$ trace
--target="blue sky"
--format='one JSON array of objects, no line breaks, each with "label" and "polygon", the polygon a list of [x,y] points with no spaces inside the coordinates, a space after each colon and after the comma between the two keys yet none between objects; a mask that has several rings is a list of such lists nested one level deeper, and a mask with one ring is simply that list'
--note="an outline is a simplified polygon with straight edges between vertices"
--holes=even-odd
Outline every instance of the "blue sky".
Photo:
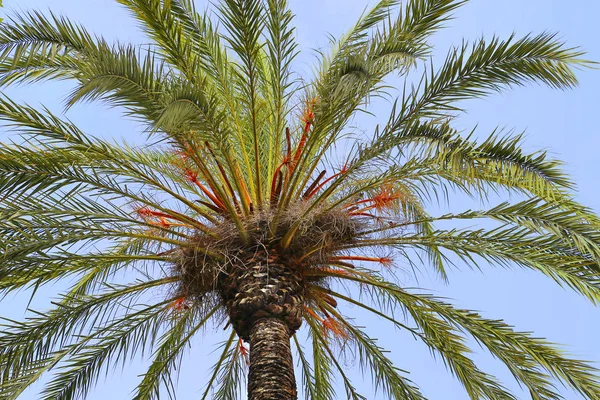
[{"label": "blue sky", "polygon": [[[600,189],[598,185],[598,150],[600,143],[598,132],[598,91],[600,87],[600,70],[583,70],[578,74],[582,85],[575,90],[563,92],[533,85],[467,103],[468,113],[459,120],[460,128],[470,129],[477,125],[482,136],[497,126],[527,131],[527,150],[546,149],[562,160],[578,185],[577,199],[600,213]],[[534,331],[536,335],[566,345],[569,352],[583,359],[600,362],[600,346],[596,343],[600,333],[600,311],[582,298],[562,289],[540,274],[519,270],[506,270],[483,266],[482,271],[474,271],[458,266],[450,272],[450,285],[443,285],[433,274],[425,273],[418,276],[418,282],[408,275],[402,277],[407,286],[422,286],[435,294],[449,298],[457,306],[479,310],[485,317],[503,319],[523,331]],[[540,0],[472,0],[457,13],[455,19],[434,38],[436,60],[440,63],[450,45],[461,43],[462,38],[473,39],[494,34],[505,37],[515,31],[518,36],[545,31],[559,32],[559,37],[574,46],[581,46],[592,60],[600,60],[599,26],[600,2],[593,0],[560,1]],[[411,371],[411,379],[421,386],[429,399],[467,399],[459,384],[448,373],[441,362],[432,358],[426,348],[391,327],[351,309],[346,312],[357,316],[357,322],[390,351],[390,355],[401,369]],[[290,0],[291,6],[296,15],[297,39],[304,53],[297,61],[297,69],[307,75],[315,58],[312,49],[328,46],[327,34],[337,36],[351,26],[369,2],[356,0]],[[33,9],[47,10],[66,15],[106,38],[141,43],[145,40],[125,10],[112,0],[4,0],[5,10],[15,11]],[[134,143],[142,140],[135,123],[122,119],[117,110],[107,110],[96,104],[73,107],[67,115],[87,132],[104,137],[125,138]],[[210,356],[223,333],[208,331],[205,336],[198,339],[184,361],[178,389],[179,399],[196,399],[204,383],[208,369],[215,360]],[[98,388],[87,399],[127,399],[146,363],[136,359],[123,373],[118,370],[99,382]],[[53,83],[34,86],[13,87],[5,91],[14,99],[26,101],[33,105],[43,104],[56,111],[63,110],[60,102],[70,90],[68,83]],[[528,398],[511,379],[505,368],[481,351],[475,355],[481,367],[499,376],[524,399]],[[25,302],[23,295],[4,299],[0,304],[0,315],[15,318],[24,317]],[[348,360],[357,389],[368,398],[382,398],[373,395],[369,376],[362,380],[360,371]],[[464,210],[475,205],[461,197],[456,197],[451,204],[452,210]],[[386,117],[389,105],[378,101],[372,109],[383,121]],[[57,292],[51,288],[42,291],[38,303],[41,307]],[[39,398],[33,389],[22,397],[27,400]],[[378,119],[368,118],[359,120],[370,127]],[[11,135],[0,129],[0,140],[4,141]],[[578,399],[572,392],[564,391],[566,399]],[[203,8],[206,1],[197,1],[199,8]],[[346,395],[340,386],[339,399]]]}]

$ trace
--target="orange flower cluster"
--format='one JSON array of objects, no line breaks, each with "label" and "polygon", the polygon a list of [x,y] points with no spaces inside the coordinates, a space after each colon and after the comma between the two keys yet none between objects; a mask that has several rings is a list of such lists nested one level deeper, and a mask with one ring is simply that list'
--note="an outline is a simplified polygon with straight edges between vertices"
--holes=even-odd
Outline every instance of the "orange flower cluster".
[{"label": "orange flower cluster", "polygon": [[317,101],[316,97],[312,99],[307,101],[301,119],[304,124],[304,133],[308,133],[311,127],[314,123],[314,120],[315,116],[314,111],[313,111]]},{"label": "orange flower cluster", "polygon": [[162,212],[151,209],[147,207],[143,207],[136,210],[137,214],[141,216],[148,224],[159,227],[165,228],[169,228],[175,226],[179,226],[191,228],[191,226],[187,224],[179,222],[173,222],[172,220],[180,221],[175,216]]},{"label": "orange flower cluster", "polygon": [[180,297],[172,302],[168,307],[175,311],[179,311],[188,310],[191,306],[189,299],[185,297]]},{"label": "orange flower cluster", "polygon": [[371,199],[373,203],[372,207],[378,210],[381,210],[390,206],[397,200],[401,198],[400,194],[394,192],[393,188],[390,186],[384,186],[378,194]]},{"label": "orange flower cluster", "polygon": [[153,210],[147,207],[143,207],[139,209],[138,208],[137,212],[140,216],[145,217],[154,217],[171,218],[171,216],[170,215],[159,211]]},{"label": "orange flower cluster", "polygon": [[332,275],[341,275],[346,276],[350,275],[348,271],[343,269],[327,268],[323,268],[325,269],[320,270],[324,273]]},{"label": "orange flower cluster", "polygon": [[192,183],[197,183],[198,181],[198,173],[191,170],[192,169],[186,168],[185,167],[184,172],[188,181]]},{"label": "orange flower cluster", "polygon": [[245,362],[248,366],[250,365],[249,356],[249,349],[245,347],[245,344],[244,344],[242,339],[239,339],[238,346],[239,352],[241,356],[244,360]]},{"label": "orange flower cluster", "polygon": [[[371,217],[378,219],[378,216],[365,212],[373,209],[380,211],[390,207],[400,199],[403,198],[401,194],[394,191],[393,187],[386,185],[380,189],[380,192],[371,198],[366,199],[350,204],[346,207],[347,211],[350,215]],[[359,207],[364,204],[366,206]]]},{"label": "orange flower cluster", "polygon": [[345,340],[349,339],[349,334],[347,330],[341,322],[329,316],[322,321],[322,325],[324,330],[326,334],[331,335],[335,337],[340,339]]},{"label": "orange flower cluster", "polygon": [[319,322],[323,328],[323,332],[329,336],[332,336],[339,339],[346,340],[349,338],[349,334],[347,330],[341,322],[334,318],[329,315],[325,310],[321,309],[321,311],[325,314],[325,318],[321,318],[319,315],[309,308],[305,306],[304,310]]}]

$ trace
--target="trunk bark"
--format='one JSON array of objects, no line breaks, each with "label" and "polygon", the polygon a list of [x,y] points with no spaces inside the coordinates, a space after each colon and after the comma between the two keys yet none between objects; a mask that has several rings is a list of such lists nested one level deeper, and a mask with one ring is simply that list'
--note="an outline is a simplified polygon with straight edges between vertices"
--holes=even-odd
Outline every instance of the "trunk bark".
[{"label": "trunk bark", "polygon": [[254,322],[250,331],[250,366],[248,382],[248,400],[297,400],[297,394],[293,363],[290,344],[290,330],[284,322],[277,318],[261,318]]}]

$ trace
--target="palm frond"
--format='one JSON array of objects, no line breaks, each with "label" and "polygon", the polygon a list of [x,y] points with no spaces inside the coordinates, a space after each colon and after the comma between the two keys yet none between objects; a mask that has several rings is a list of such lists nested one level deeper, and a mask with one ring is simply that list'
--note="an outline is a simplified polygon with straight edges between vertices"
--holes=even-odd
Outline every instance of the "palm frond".
[{"label": "palm frond", "polygon": [[259,91],[265,72],[260,61],[261,53],[260,35],[264,28],[266,11],[263,2],[258,0],[223,0],[220,7],[221,19],[229,34],[228,43],[235,54],[239,57],[240,61],[236,74],[242,83],[242,90],[244,94],[240,99],[245,106],[250,130],[250,142],[252,146],[252,154],[254,175],[253,180],[255,191],[254,195],[259,209],[262,205],[266,182],[264,167],[269,164],[268,153],[266,147],[270,142],[265,136],[265,122],[260,119],[259,108],[261,94]]},{"label": "palm frond", "polygon": [[508,392],[494,377],[480,370],[468,356],[471,351],[466,345],[465,339],[456,332],[443,321],[427,314],[420,315],[419,326],[420,330],[412,328],[388,315],[361,302],[331,290],[323,290],[327,293],[337,298],[364,309],[392,323],[399,329],[409,331],[414,337],[423,341],[435,354],[439,354],[445,364],[463,385],[471,398],[509,399],[516,400],[516,397]]},{"label": "palm frond", "polygon": [[202,328],[219,308],[215,307],[203,316],[201,320],[195,321],[195,310],[188,310],[160,339],[159,346],[156,351],[154,361],[144,376],[142,382],[138,385],[134,399],[138,400],[149,399],[159,399],[161,387],[167,387],[169,398],[175,399],[173,383],[170,376],[171,371],[181,357],[184,348],[195,334]]},{"label": "palm frond", "polygon": [[317,392],[324,399],[330,399],[335,398],[336,392],[332,385],[333,365],[336,368],[338,373],[342,378],[347,395],[349,399],[358,400],[364,400],[364,397],[357,393],[355,388],[346,375],[346,373],[339,363],[336,356],[328,344],[327,340],[321,332],[322,328],[314,318],[309,315],[304,317],[310,328],[310,335],[312,336],[313,362],[315,369],[315,384]]},{"label": "palm frond", "polygon": [[438,230],[427,236],[419,235],[409,235],[399,238],[365,240],[357,244],[358,248],[385,245],[396,246],[401,249],[405,247],[419,247],[422,243],[426,246],[433,244],[458,256],[463,261],[470,265],[479,266],[476,255],[493,265],[509,267],[516,265],[539,271],[555,280],[558,284],[567,286],[583,295],[596,304],[600,299],[598,273],[598,265],[595,259],[586,254],[581,254],[575,249],[568,247],[560,238],[530,235],[530,231],[525,228],[505,226],[490,231],[480,230]]},{"label": "palm frond", "polygon": [[71,55],[85,53],[89,50],[93,50],[96,46],[93,36],[82,27],[73,23],[65,17],[56,16],[52,14],[48,17],[39,12],[33,11],[11,18],[3,24],[3,28],[0,34],[0,77],[3,84],[13,81],[25,81],[39,78],[68,76],[73,67]]},{"label": "palm frond", "polygon": [[374,382],[375,389],[384,392],[386,396],[392,399],[425,399],[416,386],[409,379],[402,375],[400,370],[385,356],[386,351],[377,345],[376,340],[371,338],[358,327],[350,323],[348,319],[339,314],[334,308],[326,304],[321,304],[324,308],[340,322],[347,330],[350,336],[351,343],[350,346],[356,346],[359,357],[359,362],[364,371],[370,372]]},{"label": "palm frond", "polygon": [[269,149],[267,177],[272,176],[277,165],[280,161],[281,147],[284,141],[284,130],[290,110],[288,104],[292,93],[291,70],[291,65],[298,52],[294,37],[294,30],[291,26],[293,16],[285,0],[268,0],[266,26],[268,34],[266,45],[268,52],[268,77],[269,95],[273,109],[271,113],[274,119],[274,125],[270,127],[269,140]]},{"label": "palm frond", "polygon": [[[366,163],[376,161],[388,164],[397,161],[403,165],[392,165],[388,174],[403,179],[403,174],[408,179],[420,179],[429,176],[450,181],[468,193],[479,192],[485,196],[486,192],[495,187],[499,187],[526,192],[542,198],[557,200],[568,200],[565,189],[573,189],[573,184],[563,170],[559,161],[549,158],[546,152],[525,153],[522,149],[523,135],[508,135],[495,131],[480,143],[472,139],[474,131],[465,137],[447,123],[439,123],[427,121],[410,124],[403,129],[394,133],[388,131],[376,136],[373,141],[358,151],[354,159],[349,163],[348,174],[359,174]],[[392,151],[398,151],[398,156],[390,155]]]},{"label": "palm frond", "polygon": [[41,369],[49,363],[54,363],[54,352],[63,355],[60,351],[71,344],[81,330],[90,325],[100,325],[122,306],[122,301],[132,301],[148,290],[158,286],[168,284],[172,279],[162,278],[137,283],[130,285],[109,287],[104,293],[88,296],[82,296],[76,299],[64,298],[61,303],[57,303],[57,307],[45,314],[40,313],[24,322],[6,320],[0,338],[0,369],[1,385],[19,378],[23,373],[29,376],[31,365]]},{"label": "palm frond", "polygon": [[132,115],[138,115],[151,120],[155,119],[163,104],[162,98],[168,90],[165,75],[164,66],[159,63],[149,50],[144,55],[131,46],[122,46],[111,48],[105,43],[101,42],[98,46],[97,50],[89,53],[84,62],[78,62],[78,68],[76,76],[80,83],[67,100],[67,106],[71,106],[80,101],[92,101],[100,98],[115,106],[127,107]]},{"label": "palm frond", "polygon": [[223,350],[216,364],[212,367],[212,371],[210,379],[209,379],[201,400],[206,400],[213,389],[214,384],[218,382],[219,375],[223,371],[223,367],[229,365],[227,364],[233,362],[231,358],[231,350],[237,336],[233,330],[226,342],[222,343]]},{"label": "palm frond", "polygon": [[120,362],[124,362],[138,352],[142,352],[154,342],[157,334],[157,325],[160,326],[168,310],[168,302],[163,302],[143,309],[120,318],[105,327],[97,328],[95,332],[69,347],[67,361],[61,364],[58,371],[50,382],[46,385],[42,395],[44,399],[75,399],[85,397],[99,377],[103,369],[107,369],[110,364],[116,365]]},{"label": "palm frond", "polygon": [[584,53],[577,49],[566,48],[563,43],[557,40],[554,34],[544,33],[536,36],[527,36],[518,40],[512,36],[507,41],[495,37],[487,41],[482,39],[471,45],[465,44],[450,51],[442,67],[436,73],[431,69],[425,72],[422,78],[421,93],[417,90],[409,93],[402,101],[402,110],[389,128],[393,130],[400,128],[407,122],[417,118],[446,116],[448,112],[461,110],[454,103],[463,100],[481,97],[492,92],[496,92],[507,86],[519,86],[529,82],[539,82],[554,88],[566,89],[577,85],[577,79],[571,67],[589,64],[581,58]]},{"label": "palm frond", "polygon": [[240,352],[240,347],[241,343],[237,342],[239,344],[229,348],[229,349],[225,355],[223,367],[220,370],[218,374],[218,380],[219,386],[213,396],[213,399],[218,400],[230,400],[242,398],[241,397],[246,377],[246,366],[242,359]]},{"label": "palm frond", "polygon": [[423,58],[429,54],[429,48],[428,39],[450,19],[453,11],[463,5],[467,1],[445,0],[416,0],[408,2],[395,21],[388,21],[372,38],[370,51],[372,59],[380,66],[383,75],[398,69],[402,72],[408,66],[412,65],[413,60]]},{"label": "palm frond", "polygon": [[365,288],[383,309],[392,312],[397,308],[404,309],[418,324],[433,314],[472,336],[507,366],[516,379],[528,388],[531,394],[540,394],[539,398],[559,399],[561,397],[554,390],[554,384],[549,374],[588,398],[598,396],[600,388],[595,368],[582,361],[574,360],[566,357],[552,344],[542,339],[535,338],[528,334],[514,331],[510,326],[499,320],[489,320],[472,311],[456,309],[439,299],[426,295],[411,293],[370,273],[354,277],[346,275],[339,276],[339,278],[364,284]]},{"label": "palm frond", "polygon": [[298,355],[299,363],[301,366],[303,387],[306,400],[316,399],[319,400],[323,400],[324,391],[318,391],[314,376],[313,369],[307,357],[306,351],[299,342],[298,338],[295,334],[293,337],[294,343],[296,347],[296,354]]}]

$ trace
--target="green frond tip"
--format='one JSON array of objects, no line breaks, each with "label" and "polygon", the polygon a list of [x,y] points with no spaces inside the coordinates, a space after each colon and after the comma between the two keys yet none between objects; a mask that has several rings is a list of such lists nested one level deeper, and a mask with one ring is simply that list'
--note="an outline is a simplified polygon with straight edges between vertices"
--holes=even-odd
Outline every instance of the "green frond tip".
[{"label": "green frond tip", "polygon": [[517,40],[514,35],[505,41],[495,36],[489,40],[481,39],[471,44],[466,43],[450,51],[442,67],[436,72],[432,67],[424,73],[418,89],[408,94],[403,100],[402,112],[396,123],[403,123],[414,118],[425,117],[440,117],[459,110],[454,104],[460,101],[484,96],[511,86],[521,86],[530,82],[539,82],[554,88],[565,89],[574,87],[578,82],[573,68],[591,66],[590,62],[582,58],[585,54],[581,49],[565,47],[563,42],[556,39],[556,34],[544,33],[537,35],[529,35]]},{"label": "green frond tip", "polygon": [[[560,400],[559,383],[586,399],[600,399],[599,373],[590,364],[565,355],[557,345],[417,290],[407,290],[397,282],[412,272],[421,277],[428,267],[450,284],[449,265],[485,269],[495,266],[535,270],[595,303],[600,303],[600,216],[574,200],[575,183],[559,161],[544,151],[526,151],[522,135],[500,129],[461,131],[456,120],[468,101],[534,82],[563,90],[577,86],[577,68],[593,66],[579,48],[568,46],[551,33],[479,39],[452,48],[439,65],[431,51],[433,34],[446,27],[466,0],[378,0],[320,55],[313,78],[296,72],[299,51],[293,13],[286,0],[223,0],[203,11],[190,0],[118,0],[148,36],[142,45],[108,41],[63,16],[33,11],[17,14],[0,24],[0,86],[70,80],[64,108],[98,101],[138,121],[151,142],[142,146],[93,137],[62,115],[0,96],[0,130],[12,137],[0,143],[0,299],[22,290],[32,301],[56,289],[48,310],[29,311],[21,321],[3,319],[0,329],[0,399],[16,399],[43,380],[39,399],[73,400],[90,396],[100,376],[138,356],[150,358],[148,368],[138,381],[133,398],[147,400],[178,396],[177,373],[186,366],[183,355],[208,325],[229,335],[215,353],[201,399],[240,399],[248,382],[248,399],[265,398],[332,400],[341,397],[365,400],[344,362],[351,357],[369,375],[378,398],[424,400],[425,387],[396,366],[380,342],[352,319],[358,308],[409,334],[443,363],[472,399],[515,400],[519,395],[473,360],[472,339],[503,363],[534,400]],[[375,116],[372,99],[396,97],[390,114],[371,132],[357,127],[362,111]],[[470,196],[479,209],[432,213],[433,206],[453,205],[456,194]],[[393,74],[405,81],[397,94],[389,78]],[[296,383],[294,365],[303,374]]]}]

